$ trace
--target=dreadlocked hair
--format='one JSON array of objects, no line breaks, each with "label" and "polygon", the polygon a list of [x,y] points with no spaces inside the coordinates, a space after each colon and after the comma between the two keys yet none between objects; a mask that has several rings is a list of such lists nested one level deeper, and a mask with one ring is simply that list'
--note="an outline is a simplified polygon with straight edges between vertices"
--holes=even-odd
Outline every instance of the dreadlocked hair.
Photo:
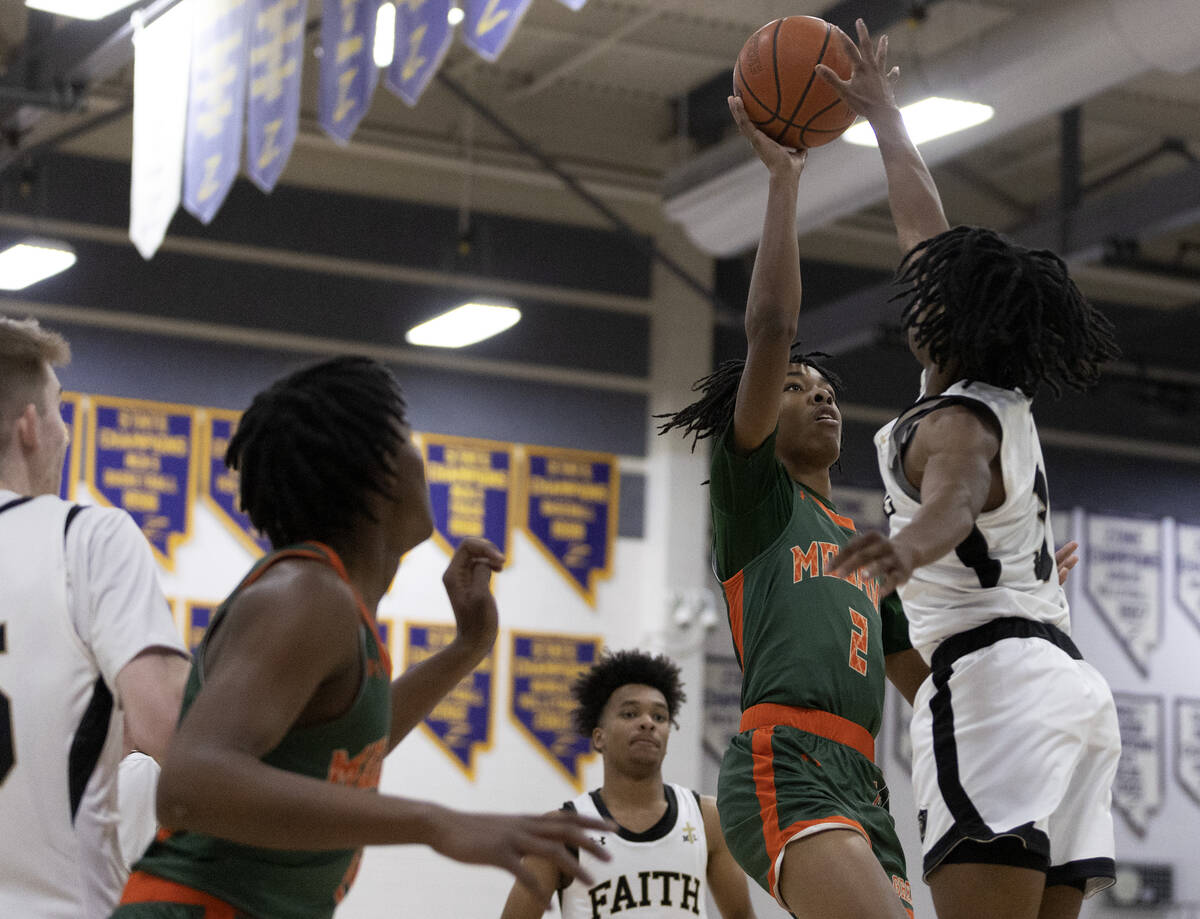
[{"label": "dreadlocked hair", "polygon": [[681,680],[679,667],[664,655],[653,656],[639,649],[604,653],[598,662],[580,676],[570,690],[578,705],[573,714],[574,725],[581,736],[590,738],[600,719],[603,709],[614,692],[621,687],[630,684],[647,685],[660,691],[666,700],[669,716],[673,724],[682,704],[686,699]]},{"label": "dreadlocked hair", "polygon": [[393,457],[402,440],[406,420],[404,398],[395,377],[381,364],[363,357],[339,357],[296,372],[257,395],[241,419],[226,451],[225,464],[240,474],[240,503],[256,528],[277,548],[306,540],[329,541],[348,533],[358,521],[375,519],[368,504],[369,493],[387,494],[393,474]]},{"label": "dreadlocked hair", "polygon": [[1112,323],[1086,300],[1069,277],[1065,262],[1049,250],[1031,250],[1015,245],[990,229],[958,226],[920,243],[904,257],[896,281],[903,288],[892,299],[902,301],[902,324],[938,367],[954,367],[962,378],[1021,391],[1031,398],[1042,383],[1061,396],[1063,385],[1082,392],[1097,381],[1102,364],[1119,356]]},{"label": "dreadlocked hair", "polygon": [[[746,363],[741,358],[723,361],[712,373],[695,382],[691,389],[702,394],[700,398],[686,407],[674,413],[657,414],[653,417],[667,419],[658,426],[657,434],[662,435],[674,429],[682,429],[684,437],[693,436],[692,449],[693,453],[700,440],[720,435],[728,426],[733,417],[737,391]],[[841,397],[843,384],[840,378],[826,367],[820,360],[830,356],[821,351],[805,352],[794,344],[789,357],[789,363],[807,366],[819,373],[833,388],[835,396]]]}]

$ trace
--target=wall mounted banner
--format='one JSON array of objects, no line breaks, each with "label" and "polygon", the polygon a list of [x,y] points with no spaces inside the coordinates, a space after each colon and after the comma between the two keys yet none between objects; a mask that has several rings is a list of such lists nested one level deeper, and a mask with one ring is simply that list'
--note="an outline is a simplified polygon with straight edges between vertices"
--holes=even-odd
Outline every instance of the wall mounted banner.
[{"label": "wall mounted banner", "polygon": [[1176,719],[1176,776],[1181,786],[1197,805],[1200,805],[1200,698],[1180,698],[1175,699]]},{"label": "wall mounted banner", "polygon": [[463,4],[464,15],[462,37],[464,43],[487,61],[494,61],[500,56],[532,0],[466,0]]},{"label": "wall mounted banner", "polygon": [[270,542],[257,531],[246,514],[240,509],[238,474],[225,466],[224,457],[240,416],[239,412],[207,408],[198,410],[196,417],[202,440],[199,493],[217,518],[245,549],[255,557],[270,551]]},{"label": "wall mounted banner", "polygon": [[249,54],[247,50],[248,0],[190,0],[193,11],[191,64],[185,151],[183,203],[185,208],[204,224],[208,224],[220,208],[239,171]]},{"label": "wall mounted banner", "polygon": [[[475,776],[475,756],[477,752],[490,748],[493,740],[492,707],[495,665],[495,651],[494,647],[484,660],[465,678],[437,703],[421,724],[431,738],[473,781]],[[452,643],[457,633],[456,626],[448,624],[407,623],[405,635],[405,669],[428,659]]]},{"label": "wall mounted banner", "polygon": [[169,570],[173,570],[175,548],[190,537],[192,528],[192,496],[196,493],[198,458],[195,418],[192,407],[136,400],[91,396],[88,416],[86,453],[84,463],[87,484],[101,503],[127,510],[146,536],[157,558]]},{"label": "wall mounted banner", "polygon": [[1149,673],[1151,654],[1158,645],[1161,631],[1161,539],[1159,522],[1089,515],[1086,522],[1084,545],[1086,555],[1082,566],[1088,598],[1121,646],[1144,677]]},{"label": "wall mounted banner", "polygon": [[70,434],[70,439],[67,448],[59,491],[59,497],[66,501],[73,501],[80,475],[80,466],[82,419],[84,410],[81,404],[82,397],[77,393],[63,392],[60,399],[60,414]]},{"label": "wall mounted banner", "polygon": [[595,580],[611,573],[616,532],[619,494],[619,477],[616,456],[555,448],[524,447],[522,484],[523,490],[523,526],[533,542],[591,605],[595,605]]},{"label": "wall mounted banner", "polygon": [[731,739],[738,731],[741,715],[741,685],[742,673],[736,657],[729,655],[705,654],[705,674],[703,730],[702,741],[705,752],[717,763],[721,762]]},{"label": "wall mounted banner", "polygon": [[575,705],[569,689],[579,675],[596,663],[603,645],[603,638],[513,631],[512,635],[511,656],[509,665],[511,710],[513,720],[532,742],[535,748],[550,760],[578,791],[583,787],[582,763],[593,754],[589,738],[581,737],[574,729],[572,715]]},{"label": "wall mounted banner", "polygon": [[184,605],[184,613],[183,632],[185,642],[191,654],[195,655],[215,612],[220,604],[215,602],[196,602],[188,600]]},{"label": "wall mounted banner", "polygon": [[1177,524],[1176,529],[1176,566],[1177,602],[1196,626],[1200,630],[1200,526]]},{"label": "wall mounted banner", "polygon": [[247,107],[247,174],[262,191],[270,193],[278,180],[289,157],[298,132],[302,65],[307,7],[306,0],[251,0],[250,45],[250,86]]},{"label": "wall mounted banner", "polygon": [[322,50],[318,96],[318,121],[323,130],[337,143],[346,144],[368,110],[377,78],[377,71],[373,57],[373,44],[378,5],[377,0],[324,0],[321,27],[321,42]]},{"label": "wall mounted banner", "polygon": [[1150,819],[1160,810],[1163,794],[1163,751],[1164,745],[1163,702],[1160,697],[1114,692],[1122,746],[1122,751],[1112,791],[1114,806],[1138,836],[1145,836]]},{"label": "wall mounted banner", "polygon": [[395,52],[385,78],[385,85],[409,106],[415,106],[440,66],[452,42],[454,29],[447,20],[452,0],[398,0],[396,7]]},{"label": "wall mounted banner", "polygon": [[508,552],[513,459],[511,445],[489,441],[421,433],[421,438],[434,522],[434,540],[451,555],[466,536],[489,538],[504,553]]}]

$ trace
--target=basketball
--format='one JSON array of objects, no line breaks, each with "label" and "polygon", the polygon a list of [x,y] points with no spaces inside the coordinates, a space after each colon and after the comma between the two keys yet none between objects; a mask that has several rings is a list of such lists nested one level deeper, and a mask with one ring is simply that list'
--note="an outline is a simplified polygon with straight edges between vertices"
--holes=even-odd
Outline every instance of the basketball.
[{"label": "basketball", "polygon": [[815,64],[823,63],[844,79],[849,79],[853,67],[835,27],[821,19],[808,16],[790,16],[770,22],[751,36],[740,51],[734,71],[734,93],[742,99],[748,116],[753,124],[778,143],[795,148],[821,146],[839,137],[855,120],[857,114],[843,102],[833,88],[814,72]]}]

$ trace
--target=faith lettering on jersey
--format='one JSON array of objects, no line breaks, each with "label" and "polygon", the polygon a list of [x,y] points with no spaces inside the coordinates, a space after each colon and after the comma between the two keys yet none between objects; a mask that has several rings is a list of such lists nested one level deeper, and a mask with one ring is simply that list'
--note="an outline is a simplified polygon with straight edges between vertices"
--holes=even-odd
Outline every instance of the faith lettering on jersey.
[{"label": "faith lettering on jersey", "polygon": [[[827,574],[832,568],[840,548],[836,543],[812,541],[806,551],[799,546],[793,546],[791,550],[793,558],[793,582],[798,583],[804,579],[833,575]],[[862,591],[877,610],[879,605],[879,581],[868,574],[865,568],[861,568],[841,578]]]},{"label": "faith lettering on jersey", "polygon": [[335,750],[332,755],[327,776],[329,782],[363,788],[378,788],[384,758],[387,751],[387,738],[382,738],[363,749],[357,756],[351,758],[345,749]]},{"label": "faith lettering on jersey", "polygon": [[605,880],[588,890],[592,908],[591,919],[599,919],[603,916],[656,906],[675,907],[680,911],[699,915],[702,890],[700,880],[685,872],[669,871],[640,871],[632,881],[630,876],[620,875],[614,880]]}]

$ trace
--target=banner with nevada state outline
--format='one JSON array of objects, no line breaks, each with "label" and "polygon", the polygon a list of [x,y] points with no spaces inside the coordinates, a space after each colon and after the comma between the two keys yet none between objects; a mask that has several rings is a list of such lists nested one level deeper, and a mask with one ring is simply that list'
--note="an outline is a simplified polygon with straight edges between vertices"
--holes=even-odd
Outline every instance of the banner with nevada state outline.
[{"label": "banner with nevada state outline", "polygon": [[1200,630],[1200,526],[1181,524],[1176,525],[1176,600],[1195,626]]},{"label": "banner with nevada state outline", "polygon": [[603,638],[560,634],[514,631],[511,635],[509,670],[510,682],[510,715],[520,730],[543,755],[580,791],[583,786],[583,762],[593,755],[590,738],[581,737],[574,728],[572,714],[576,706],[570,690],[575,680],[598,660],[603,646]]},{"label": "banner with nevada state outline", "polygon": [[1161,631],[1162,600],[1161,593],[1161,528],[1159,522],[1115,517],[1089,515],[1085,523],[1083,572],[1084,588],[1089,600],[1137,669],[1145,676],[1149,673],[1151,656],[1159,642]]},{"label": "banner with nevada state outline", "polygon": [[435,542],[451,555],[466,536],[490,539],[503,553],[508,553],[513,475],[512,445],[485,440],[421,433],[420,440],[425,460],[425,471],[433,514]]},{"label": "banner with nevada state outline", "polygon": [[1175,774],[1180,785],[1196,804],[1200,806],[1200,698],[1178,697],[1175,701],[1175,749],[1176,753]]},{"label": "banner with nevada state outline", "polygon": [[369,108],[377,78],[377,69],[372,55],[378,3],[374,0],[324,0],[321,24],[321,40],[322,52],[318,85],[318,121],[322,129],[336,142],[346,145]]},{"label": "banner with nevada state outline", "polygon": [[1139,837],[1146,835],[1150,821],[1160,810],[1163,798],[1163,772],[1165,743],[1163,701],[1160,697],[1118,692],[1114,693],[1122,745],[1122,751],[1112,791],[1114,807]]},{"label": "banner with nevada state outline", "polygon": [[282,173],[298,134],[303,56],[307,7],[306,0],[252,0],[250,31],[250,85],[247,106],[246,172],[251,179],[263,192],[271,192]]},{"label": "banner with nevada state outline", "polygon": [[206,408],[198,410],[197,419],[201,432],[203,460],[200,464],[200,494],[221,523],[252,556],[258,556],[270,551],[270,543],[253,525],[248,516],[240,509],[238,474],[225,465],[224,458],[241,413],[227,410]]},{"label": "banner with nevada state outline", "polygon": [[415,106],[440,66],[453,41],[453,29],[447,18],[452,5],[451,0],[398,0],[396,7],[395,53],[385,79],[385,85],[409,106]]}]

